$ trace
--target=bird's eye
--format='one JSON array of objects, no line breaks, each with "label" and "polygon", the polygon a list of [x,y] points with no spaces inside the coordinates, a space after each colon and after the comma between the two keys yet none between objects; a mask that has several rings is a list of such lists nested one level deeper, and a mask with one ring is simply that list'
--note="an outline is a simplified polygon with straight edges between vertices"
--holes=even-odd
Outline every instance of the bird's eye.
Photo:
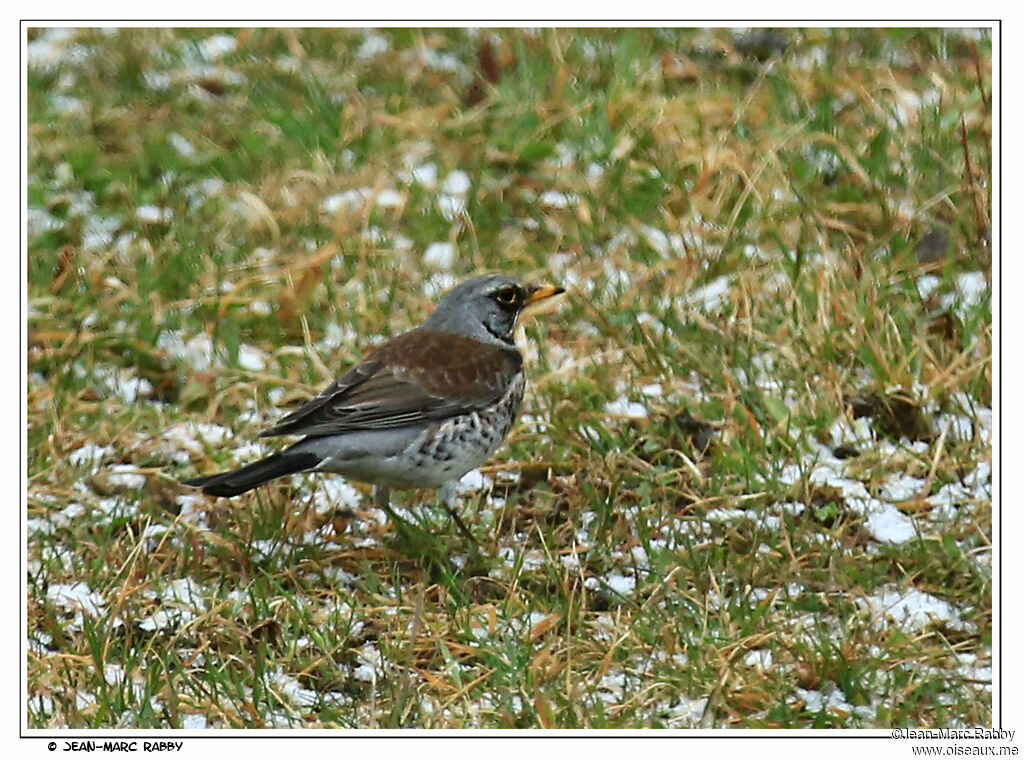
[{"label": "bird's eye", "polygon": [[514,306],[519,300],[519,292],[517,288],[513,286],[510,286],[499,290],[494,294],[497,301],[500,305],[507,306]]}]

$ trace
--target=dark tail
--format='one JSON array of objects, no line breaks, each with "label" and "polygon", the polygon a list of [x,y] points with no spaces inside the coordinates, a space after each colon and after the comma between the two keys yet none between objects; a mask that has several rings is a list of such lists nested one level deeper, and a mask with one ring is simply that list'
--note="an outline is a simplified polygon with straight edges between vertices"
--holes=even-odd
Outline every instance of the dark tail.
[{"label": "dark tail", "polygon": [[203,492],[210,495],[222,497],[233,497],[248,491],[279,477],[309,470],[318,465],[322,458],[308,452],[296,452],[284,451],[272,455],[264,459],[235,470],[183,481],[184,485],[201,487]]}]

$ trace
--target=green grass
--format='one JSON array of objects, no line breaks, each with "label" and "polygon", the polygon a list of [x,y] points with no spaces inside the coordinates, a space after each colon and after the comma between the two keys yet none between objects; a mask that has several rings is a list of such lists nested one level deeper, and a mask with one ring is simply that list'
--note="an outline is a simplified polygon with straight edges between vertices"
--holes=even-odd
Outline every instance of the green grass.
[{"label": "green grass", "polygon": [[[991,319],[990,296],[991,42],[986,33],[950,29],[792,30],[756,38],[721,30],[117,30],[29,31],[28,104],[28,727],[796,728],[991,725]],[[492,485],[465,494],[459,508],[480,544],[467,542],[429,493],[398,493],[405,529],[374,512],[364,486],[347,492],[336,477],[285,480],[230,502],[199,498],[179,480],[252,459],[255,433],[349,367],[369,345],[420,323],[438,293],[465,275],[496,270],[560,283],[570,290],[559,311],[527,326],[529,388],[521,420],[486,472]],[[457,246],[452,272],[438,271],[422,254],[435,241]],[[930,607],[932,619],[872,613],[879,600]],[[462,172],[471,184],[454,215],[443,186]]]}]

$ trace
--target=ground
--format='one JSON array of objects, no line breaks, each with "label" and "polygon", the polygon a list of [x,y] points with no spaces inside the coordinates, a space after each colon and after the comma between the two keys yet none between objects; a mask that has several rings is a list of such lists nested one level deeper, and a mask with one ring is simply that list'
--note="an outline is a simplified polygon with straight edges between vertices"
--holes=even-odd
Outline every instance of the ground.
[{"label": "ground", "polygon": [[[991,725],[992,593],[991,38],[986,30],[31,29],[28,46],[27,695],[28,727],[796,728]],[[420,323],[438,295],[467,275],[498,270],[567,287],[559,308],[523,326],[529,386],[520,421],[491,463],[463,479],[458,509],[475,540],[458,532],[432,492],[395,494],[399,523],[373,507],[367,486],[328,476],[295,476],[231,501],[202,497],[180,480],[247,462],[279,445],[255,435],[349,367],[373,344]]]}]

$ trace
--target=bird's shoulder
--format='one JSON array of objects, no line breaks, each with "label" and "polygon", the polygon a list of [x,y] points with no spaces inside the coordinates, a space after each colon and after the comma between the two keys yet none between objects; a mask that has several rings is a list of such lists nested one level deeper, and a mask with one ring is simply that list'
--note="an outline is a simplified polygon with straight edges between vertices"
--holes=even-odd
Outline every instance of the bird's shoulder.
[{"label": "bird's shoulder", "polygon": [[480,409],[499,399],[522,368],[522,358],[517,350],[485,343],[460,335],[422,328],[417,328],[378,345],[367,356],[315,397],[261,434],[265,436],[286,434],[325,435],[363,428],[389,428],[423,422]]},{"label": "bird's shoulder", "polygon": [[379,364],[374,373],[392,374],[407,382],[418,384],[427,392],[448,397],[471,397],[481,393],[488,397],[497,386],[505,386],[511,377],[522,370],[522,357],[514,347],[504,347],[479,341],[465,336],[423,328],[417,328],[394,338],[374,349],[364,361]]}]

